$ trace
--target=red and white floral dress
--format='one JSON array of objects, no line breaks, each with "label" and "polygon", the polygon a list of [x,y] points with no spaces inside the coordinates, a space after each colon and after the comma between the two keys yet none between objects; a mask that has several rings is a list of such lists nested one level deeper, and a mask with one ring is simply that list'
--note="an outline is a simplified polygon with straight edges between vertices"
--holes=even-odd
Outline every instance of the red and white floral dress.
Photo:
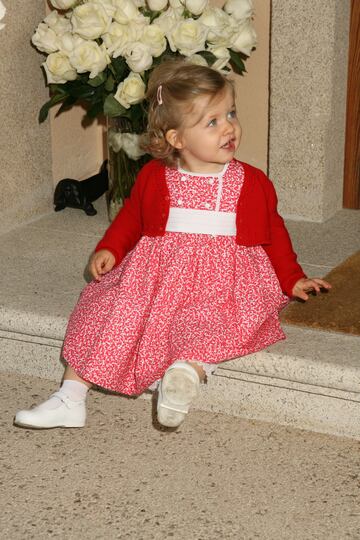
[{"label": "red and white floral dress", "polygon": [[[261,246],[248,247],[237,245],[234,236],[173,232],[165,232],[164,236],[142,237],[132,251],[128,253],[121,263],[98,282],[94,281],[85,287],[70,318],[63,348],[63,358],[83,379],[110,390],[130,395],[139,394],[163,377],[165,370],[176,360],[192,361],[213,364],[258,351],[285,337],[279,323],[279,312],[289,300],[282,292],[278,280],[268,257]],[[166,179],[170,195],[170,207],[235,213],[244,178],[242,163],[233,160],[220,174],[210,175],[198,174],[166,168]]]}]

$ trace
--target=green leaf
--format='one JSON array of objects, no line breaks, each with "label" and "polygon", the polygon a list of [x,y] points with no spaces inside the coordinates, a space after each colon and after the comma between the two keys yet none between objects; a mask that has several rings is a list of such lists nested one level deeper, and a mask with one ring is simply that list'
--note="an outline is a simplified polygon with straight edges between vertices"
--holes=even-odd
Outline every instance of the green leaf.
[{"label": "green leaf", "polygon": [[38,119],[39,123],[41,123],[45,121],[48,115],[50,108],[64,100],[66,98],[66,94],[54,94],[49,101],[44,104],[40,109]]},{"label": "green leaf", "polygon": [[55,94],[59,94],[68,95],[68,92],[67,87],[68,83],[63,83],[65,84],[50,84],[49,87],[50,93],[51,95]]},{"label": "green leaf", "polygon": [[97,102],[91,107],[87,110],[86,116],[92,119],[98,117],[98,116],[103,114],[103,103],[104,102],[100,101],[98,102]]},{"label": "green leaf", "polygon": [[135,133],[143,133],[146,127],[147,117],[145,109],[141,103],[130,106],[129,112],[130,110],[130,116],[132,123],[133,129]]},{"label": "green leaf", "polygon": [[63,102],[61,106],[56,114],[56,116],[60,115],[63,112],[69,109],[76,103],[77,100],[78,99],[72,96],[68,96]]},{"label": "green leaf", "polygon": [[114,79],[112,75],[109,75],[107,80],[105,84],[105,90],[109,92],[112,92],[114,88],[115,84],[115,83]]},{"label": "green leaf", "polygon": [[235,72],[241,75],[246,71],[245,65],[242,59],[240,54],[235,52],[230,49],[230,51],[229,49],[231,61],[230,62]]},{"label": "green leaf", "polygon": [[209,51],[200,51],[198,54],[204,58],[207,62],[209,66],[213,66],[212,65],[216,60],[217,59],[215,55]]},{"label": "green leaf", "polygon": [[113,69],[113,73],[115,78],[117,82],[120,82],[125,79],[128,74],[129,74],[130,70],[124,58],[122,57],[118,57],[112,59],[111,65]]},{"label": "green leaf", "polygon": [[116,100],[112,94],[110,94],[105,100],[103,110],[105,115],[112,117],[119,116],[129,116],[129,110],[124,107]]},{"label": "green leaf", "polygon": [[87,84],[79,83],[81,84],[75,84],[69,85],[68,89],[68,93],[73,96],[79,99],[87,99],[92,97],[95,93],[95,88],[93,88]]},{"label": "green leaf", "polygon": [[91,79],[89,77],[88,84],[93,87],[97,87],[104,83],[106,81],[106,77],[105,72],[100,72],[95,78]]}]

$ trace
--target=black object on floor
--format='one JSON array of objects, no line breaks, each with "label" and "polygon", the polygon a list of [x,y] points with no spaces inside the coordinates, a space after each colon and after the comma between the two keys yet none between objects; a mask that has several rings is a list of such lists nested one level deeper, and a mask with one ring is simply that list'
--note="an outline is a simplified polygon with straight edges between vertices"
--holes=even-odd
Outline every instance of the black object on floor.
[{"label": "black object on floor", "polygon": [[107,166],[108,160],[105,160],[102,165],[99,173],[81,181],[67,178],[59,181],[55,189],[54,198],[55,211],[60,211],[67,207],[80,209],[84,210],[87,215],[92,216],[98,214],[92,203],[92,202],[96,200],[108,190],[109,182]]}]

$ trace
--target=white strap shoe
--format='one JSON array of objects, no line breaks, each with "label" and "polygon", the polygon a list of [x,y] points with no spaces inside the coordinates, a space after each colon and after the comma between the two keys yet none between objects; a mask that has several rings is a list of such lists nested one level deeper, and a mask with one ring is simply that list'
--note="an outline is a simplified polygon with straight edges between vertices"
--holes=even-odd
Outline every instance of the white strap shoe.
[{"label": "white strap shoe", "polygon": [[85,400],[77,401],[70,400],[63,392],[59,391],[50,396],[51,399],[56,398],[59,400],[59,407],[46,409],[46,402],[30,410],[22,410],[17,413],[14,420],[14,424],[23,427],[45,429],[58,427],[77,428],[84,427],[86,420],[86,407]]},{"label": "white strap shoe", "polygon": [[198,396],[200,384],[200,379],[195,369],[187,362],[177,361],[166,370],[163,378],[160,382],[158,390],[157,413],[159,423],[167,427],[177,427],[184,421],[192,401]]}]

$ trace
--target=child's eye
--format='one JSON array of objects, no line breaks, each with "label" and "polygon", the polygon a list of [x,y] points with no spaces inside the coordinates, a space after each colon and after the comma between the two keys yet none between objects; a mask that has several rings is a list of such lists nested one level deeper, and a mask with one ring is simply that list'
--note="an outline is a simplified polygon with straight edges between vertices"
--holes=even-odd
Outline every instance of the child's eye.
[{"label": "child's eye", "polygon": [[236,117],[236,110],[233,110],[228,113],[228,118],[231,119],[237,118]]},{"label": "child's eye", "polygon": [[216,126],[216,119],[213,119],[209,121],[208,124],[209,127],[213,127]]}]

